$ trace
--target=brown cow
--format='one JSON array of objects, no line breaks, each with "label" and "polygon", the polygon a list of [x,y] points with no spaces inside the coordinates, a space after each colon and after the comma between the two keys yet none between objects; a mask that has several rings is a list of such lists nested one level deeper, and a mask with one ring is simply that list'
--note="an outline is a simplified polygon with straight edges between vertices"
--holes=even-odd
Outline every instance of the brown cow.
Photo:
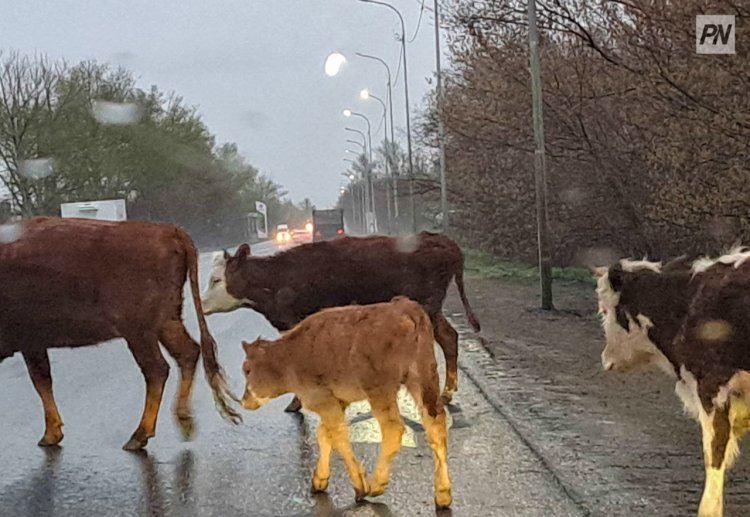
[{"label": "brown cow", "polygon": [[[397,404],[398,391],[403,383],[420,408],[427,439],[434,453],[435,469],[435,502],[438,507],[448,507],[451,502],[451,488],[447,465],[447,432],[445,411],[439,395],[439,380],[433,346],[433,330],[428,317],[419,304],[404,297],[398,297],[388,303],[325,309],[307,318],[276,341],[257,340],[253,343],[242,343],[247,356],[243,366],[247,385],[242,401],[244,408],[255,410],[271,399],[290,392],[297,394],[305,408],[317,413],[321,420],[317,434],[321,454],[311,482],[314,491],[326,491],[330,474],[330,456],[332,447],[342,456],[359,502],[367,495],[378,496],[386,490],[390,476],[390,464],[400,448],[404,427]],[[344,411],[351,402],[367,399],[381,428],[382,442],[373,477],[368,483],[362,467],[352,451]]]},{"label": "brown cow", "polygon": [[[37,218],[17,224],[17,239],[0,245],[0,361],[18,351],[22,354],[35,387],[43,403],[46,428],[40,446],[56,445],[63,439],[62,421],[54,400],[47,349],[93,345],[114,338],[124,338],[146,380],[146,401],[140,424],[124,448],[130,450],[142,448],[155,433],[156,420],[169,367],[159,349],[160,341],[179,364],[181,379],[175,413],[185,437],[190,438],[193,426],[189,402],[196,363],[202,351],[205,372],[221,414],[235,421],[240,417],[229,405],[224,375],[216,359],[216,345],[207,328],[200,301],[197,273],[197,253],[191,238],[177,226],[139,222],[109,222],[78,219]],[[190,282],[200,329],[201,348],[188,334],[182,322],[183,290],[187,275]]]},{"label": "brown cow", "polygon": [[[457,387],[458,335],[441,312],[449,283],[454,279],[469,321],[475,331],[479,331],[480,325],[470,306],[464,290],[463,277],[464,258],[459,245],[443,235],[423,232],[417,235],[395,238],[382,236],[348,237],[332,241],[305,244],[270,257],[251,257],[249,245],[241,245],[234,257],[226,253],[216,255],[208,289],[202,294],[206,314],[231,311],[245,305],[263,314],[274,327],[283,331],[323,308],[359,304],[386,302],[399,294],[420,302],[429,315],[446,360],[446,382],[442,397],[447,404]],[[299,410],[299,402],[297,398],[286,410],[293,411]]]},{"label": "brown cow", "polygon": [[623,261],[610,268],[597,270],[599,307],[603,316],[606,342],[602,355],[602,364],[606,370],[623,371],[641,365],[652,364],[658,366],[676,380],[675,390],[689,415],[699,421],[702,429],[706,479],[698,514],[702,517],[722,517],[725,473],[739,453],[738,441],[750,428],[750,312],[750,249],[738,248],[716,260],[706,259],[696,261],[691,268],[667,268],[658,263]]}]

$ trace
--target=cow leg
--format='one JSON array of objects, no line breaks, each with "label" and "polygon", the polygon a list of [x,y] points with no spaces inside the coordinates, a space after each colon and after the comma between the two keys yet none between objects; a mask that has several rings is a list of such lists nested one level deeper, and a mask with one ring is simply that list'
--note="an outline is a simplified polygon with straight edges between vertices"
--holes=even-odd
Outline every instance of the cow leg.
[{"label": "cow leg", "polygon": [[437,380],[430,382],[436,376],[424,374],[420,377],[407,378],[406,385],[408,390],[420,408],[423,426],[425,430],[428,442],[433,452],[434,460],[434,480],[435,502],[437,508],[448,508],[452,502],[451,485],[447,463],[447,422],[445,410],[442,401],[437,399],[438,385]]},{"label": "cow leg", "polygon": [[370,399],[373,414],[377,419],[380,426],[382,438],[379,455],[370,485],[369,495],[376,496],[383,494],[388,487],[390,476],[390,465],[401,447],[402,437],[405,429],[395,396],[391,400],[381,401]]},{"label": "cow leg", "polygon": [[157,339],[153,336],[143,336],[137,340],[127,339],[128,345],[145,378],[146,392],[144,411],[139,425],[128,442],[124,446],[124,450],[137,450],[145,447],[149,439],[155,435],[155,428],[163,391],[169,372],[169,366],[160,351]]},{"label": "cow leg", "polygon": [[300,400],[295,394],[295,396],[291,403],[286,407],[284,411],[290,413],[294,413],[298,412],[302,409],[302,405]]},{"label": "cow leg", "polygon": [[159,339],[169,353],[179,365],[181,379],[175,407],[175,415],[185,440],[191,440],[194,430],[194,424],[190,405],[190,401],[196,365],[200,355],[200,347],[188,334],[182,322],[178,320],[173,320],[166,323],[160,333]]},{"label": "cow leg", "polygon": [[704,491],[701,500],[698,513],[699,517],[723,517],[724,490],[724,481],[726,469],[730,467],[738,452],[737,438],[732,431],[729,416],[729,407],[722,408],[714,407],[710,415],[701,410],[700,419],[702,433],[706,475]]},{"label": "cow leg", "polygon": [[445,358],[446,368],[445,384],[442,396],[444,403],[448,404],[451,402],[453,394],[458,388],[458,368],[457,364],[458,348],[458,334],[441,312],[437,312],[432,321],[434,329],[435,338],[442,350]]},{"label": "cow leg", "polygon": [[344,409],[338,402],[334,402],[319,409],[313,409],[321,416],[321,424],[327,428],[330,436],[332,446],[339,454],[343,460],[352,483],[355,490],[355,498],[358,502],[363,501],[366,496],[369,492],[369,488],[364,470],[361,464],[356,457],[352,449],[348,433],[348,426],[345,418]]},{"label": "cow leg", "polygon": [[330,458],[332,450],[332,446],[331,435],[327,427],[321,422],[318,427],[317,432],[317,436],[320,452],[319,459],[314,474],[312,482],[312,490],[314,493],[327,491],[330,475]]},{"label": "cow leg", "polygon": [[53,395],[51,373],[47,350],[32,352],[25,352],[22,354],[32,381],[35,388],[42,402],[45,416],[45,431],[43,437],[37,444],[41,446],[50,446],[57,445],[64,437],[62,430],[63,422],[61,418]]}]

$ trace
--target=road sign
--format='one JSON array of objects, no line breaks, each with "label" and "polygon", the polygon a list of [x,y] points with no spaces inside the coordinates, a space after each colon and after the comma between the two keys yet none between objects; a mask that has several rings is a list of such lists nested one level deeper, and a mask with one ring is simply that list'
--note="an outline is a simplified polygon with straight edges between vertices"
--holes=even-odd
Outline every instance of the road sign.
[{"label": "road sign", "polygon": [[258,229],[258,237],[262,239],[268,238],[268,222],[267,209],[266,204],[260,201],[255,202],[257,212],[263,215],[264,223],[264,230]]}]

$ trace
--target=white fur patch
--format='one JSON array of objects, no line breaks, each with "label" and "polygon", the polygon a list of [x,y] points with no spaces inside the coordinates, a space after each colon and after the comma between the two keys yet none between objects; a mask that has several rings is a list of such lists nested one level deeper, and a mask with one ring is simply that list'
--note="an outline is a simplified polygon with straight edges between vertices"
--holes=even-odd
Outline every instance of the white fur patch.
[{"label": "white fur patch", "polygon": [[226,262],[222,252],[214,254],[212,260],[213,265],[208,286],[201,295],[203,309],[206,315],[236,310],[242,306],[244,300],[239,300],[231,296],[226,289],[226,280],[225,276]]},{"label": "white fur patch", "polygon": [[738,245],[734,247],[726,254],[714,259],[707,257],[703,257],[693,262],[691,269],[694,274],[702,273],[717,264],[732,265],[736,270],[750,258],[750,248]]},{"label": "white fur patch", "polygon": [[215,252],[212,256],[212,265],[215,266],[225,266],[226,264],[226,260],[224,257],[224,253],[222,252]]},{"label": "white fur patch", "polygon": [[631,272],[636,272],[648,270],[657,273],[661,273],[662,266],[662,262],[658,262],[648,261],[645,257],[644,259],[638,260],[622,259],[620,263],[624,271]]},{"label": "white fur patch", "polygon": [[697,421],[701,422],[701,414],[704,413],[698,393],[698,389],[697,382],[693,374],[686,369],[683,364],[680,370],[680,379],[675,386],[675,392],[682,402],[685,412],[692,418]]}]

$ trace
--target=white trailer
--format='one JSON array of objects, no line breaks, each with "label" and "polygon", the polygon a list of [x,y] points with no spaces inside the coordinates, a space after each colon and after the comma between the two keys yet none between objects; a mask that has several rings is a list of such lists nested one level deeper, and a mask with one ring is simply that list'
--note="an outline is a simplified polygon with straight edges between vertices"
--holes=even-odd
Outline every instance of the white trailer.
[{"label": "white trailer", "polygon": [[123,221],[127,219],[126,212],[126,204],[124,199],[118,199],[114,200],[103,200],[84,202],[65,203],[61,205],[61,217],[66,218],[83,218],[113,221]]}]

